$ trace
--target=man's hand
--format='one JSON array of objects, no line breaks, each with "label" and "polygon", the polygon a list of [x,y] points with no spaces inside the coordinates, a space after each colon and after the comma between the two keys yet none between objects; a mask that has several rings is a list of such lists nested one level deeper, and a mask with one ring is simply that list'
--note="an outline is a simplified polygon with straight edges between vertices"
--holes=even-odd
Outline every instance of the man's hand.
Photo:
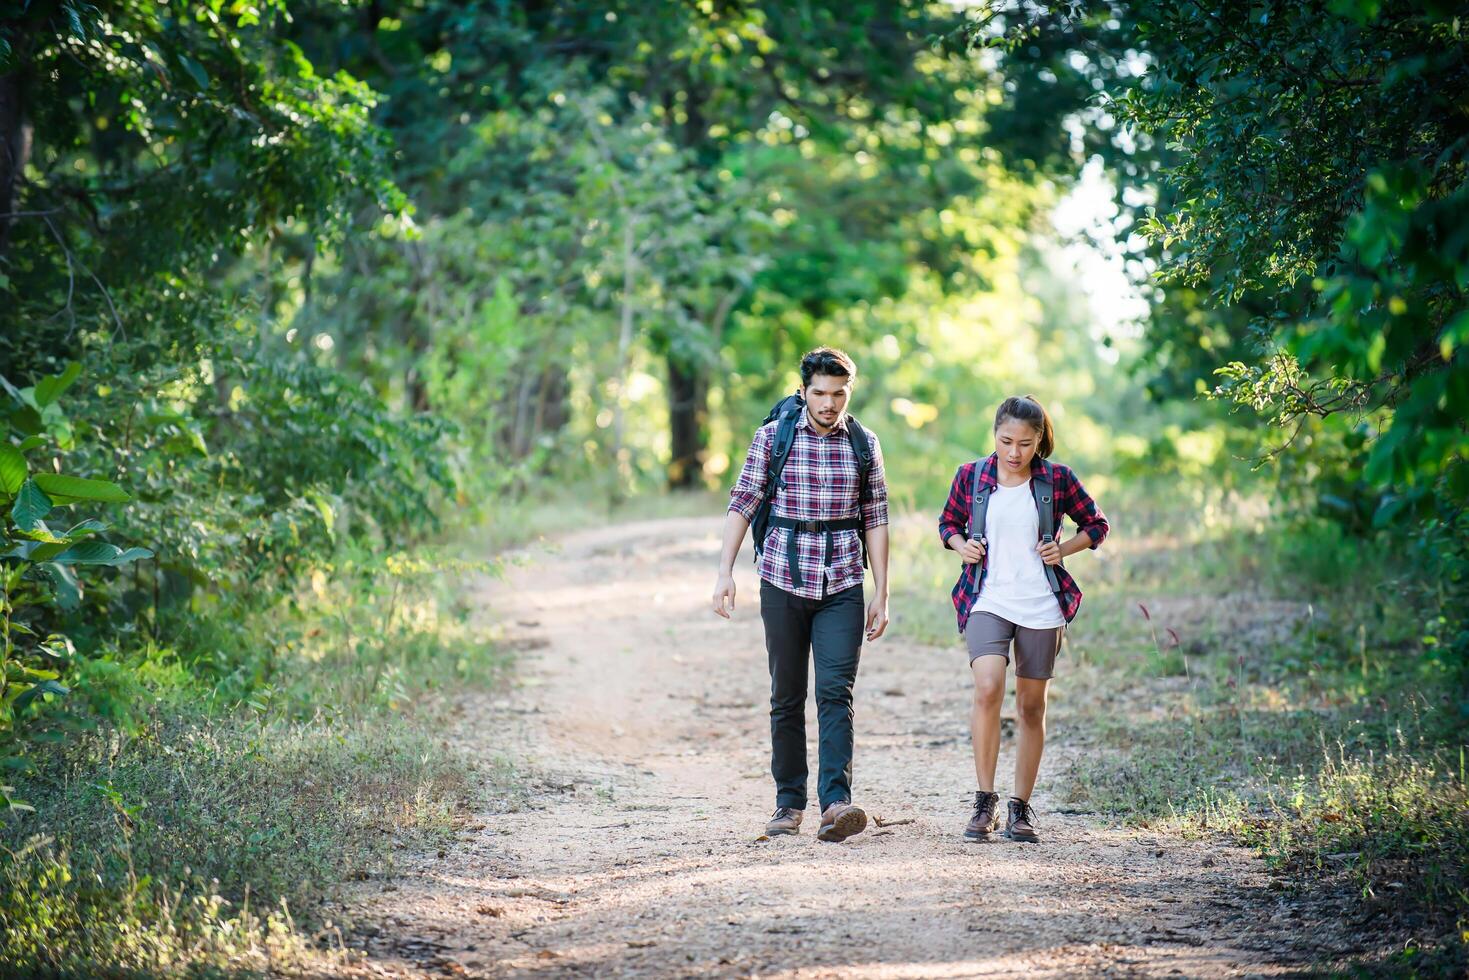
[{"label": "man's hand", "polygon": [[986,547],[983,539],[967,539],[962,535],[956,534],[951,536],[948,541],[950,548],[958,553],[965,564],[977,564],[984,558]]},{"label": "man's hand", "polygon": [[735,607],[736,587],[731,573],[720,573],[717,579],[714,593],[712,599],[712,609],[718,615],[726,619],[730,619]]},{"label": "man's hand", "polygon": [[866,609],[866,639],[874,640],[882,636],[889,622],[887,610],[887,598],[875,596],[868,602]]},{"label": "man's hand", "polygon": [[1037,542],[1036,550],[1044,564],[1053,566],[1062,563],[1062,553],[1060,545],[1056,541],[1046,542]]}]

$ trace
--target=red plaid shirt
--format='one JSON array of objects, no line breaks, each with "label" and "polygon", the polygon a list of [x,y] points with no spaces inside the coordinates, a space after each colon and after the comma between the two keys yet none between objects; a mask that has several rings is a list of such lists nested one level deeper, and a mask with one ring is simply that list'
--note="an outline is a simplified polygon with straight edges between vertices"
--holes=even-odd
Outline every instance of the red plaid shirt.
[{"label": "red plaid shirt", "polygon": [[[816,434],[804,410],[796,423],[792,447],[781,477],[787,486],[774,492],[771,516],[802,520],[837,520],[860,517],[866,530],[889,523],[887,495],[881,450],[877,437],[868,429],[874,461],[869,476],[869,499],[859,505],[858,461],[847,434],[848,417],[844,414],[826,436]],[[808,598],[822,598],[824,579],[828,595],[863,582],[864,571],[860,539],[857,530],[831,531],[833,542],[831,568],[824,569],[826,534],[801,532],[796,539],[803,586],[795,588],[788,566],[788,529],[771,527],[757,565],[760,577],[785,591]],[[758,508],[778,419],[761,427],[755,435],[740,474],[732,488],[729,509],[752,521]]]},{"label": "red plaid shirt", "polygon": [[[1042,460],[1037,457],[1032,460],[1031,477],[1042,475],[1046,466],[1050,469],[1053,486],[1054,525],[1059,540],[1063,515],[1071,517],[1079,530],[1091,538],[1091,549],[1098,547],[1110,530],[1109,522],[1071,469],[1062,464]],[[941,540],[946,543],[953,534],[967,535],[975,465],[983,466],[979,477],[981,489],[996,487],[997,456],[992,454],[984,460],[965,463],[959,467],[938,524]],[[978,564],[962,564],[959,578],[952,592],[960,633],[964,631],[977,590],[974,579],[978,574],[982,583],[988,560],[987,554]],[[1063,566],[1055,566],[1057,580],[1061,587],[1057,597],[1065,620],[1070,623],[1078,613],[1083,592]]]}]

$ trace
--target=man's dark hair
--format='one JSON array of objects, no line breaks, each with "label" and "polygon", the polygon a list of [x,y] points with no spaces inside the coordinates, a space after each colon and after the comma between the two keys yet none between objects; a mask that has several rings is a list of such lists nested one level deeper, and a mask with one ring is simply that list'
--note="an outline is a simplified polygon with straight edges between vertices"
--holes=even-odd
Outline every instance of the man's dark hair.
[{"label": "man's dark hair", "polygon": [[1033,395],[1008,397],[999,407],[996,413],[994,426],[996,430],[1007,421],[1016,420],[1028,424],[1036,431],[1038,438],[1036,455],[1043,459],[1048,458],[1054,450],[1055,438],[1053,425],[1047,412]]},{"label": "man's dark hair", "polygon": [[800,369],[803,388],[808,387],[815,376],[820,375],[847,378],[851,381],[855,381],[857,374],[856,365],[848,354],[838,349],[827,347],[820,347],[809,352],[802,358]]}]

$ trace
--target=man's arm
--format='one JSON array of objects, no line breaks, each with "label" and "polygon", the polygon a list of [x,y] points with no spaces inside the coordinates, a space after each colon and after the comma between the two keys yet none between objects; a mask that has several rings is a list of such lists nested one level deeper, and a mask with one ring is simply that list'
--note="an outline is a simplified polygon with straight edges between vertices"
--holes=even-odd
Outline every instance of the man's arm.
[{"label": "man's arm", "polygon": [[732,570],[746,532],[760,505],[770,453],[771,429],[763,426],[755,435],[744,463],[732,489],[715,588],[711,603],[714,612],[727,620],[734,609],[735,589]]},{"label": "man's arm", "polygon": [[866,636],[870,641],[882,636],[889,622],[887,612],[889,595],[888,574],[889,544],[889,529],[887,524],[872,527],[866,532],[869,558],[873,575],[874,593],[867,606],[866,615]]},{"label": "man's arm", "polygon": [[[736,589],[733,577],[733,565],[742,544],[750,522],[740,513],[733,509],[727,512],[719,568],[712,603],[714,613],[728,619],[734,610]],[[724,602],[728,599],[727,610]]]},{"label": "man's arm", "polygon": [[888,608],[889,590],[888,573],[889,561],[888,497],[882,451],[879,441],[874,433],[871,437],[874,463],[869,479],[867,502],[861,507],[869,558],[873,574],[874,594],[866,606],[866,637],[870,640],[880,637],[888,624]]}]

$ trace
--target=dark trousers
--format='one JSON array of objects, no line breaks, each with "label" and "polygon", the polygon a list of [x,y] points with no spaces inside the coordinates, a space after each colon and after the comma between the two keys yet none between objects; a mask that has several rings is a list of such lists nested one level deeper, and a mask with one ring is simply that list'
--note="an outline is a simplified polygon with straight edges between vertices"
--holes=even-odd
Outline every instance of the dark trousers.
[{"label": "dark trousers", "polygon": [[835,801],[849,801],[853,750],[853,690],[864,633],[865,606],[861,584],[820,599],[801,598],[762,580],[760,596],[771,680],[772,775],[777,787],[776,807],[806,808],[808,774],[805,729],[808,662],[814,662],[819,736],[818,799],[823,810]]}]

